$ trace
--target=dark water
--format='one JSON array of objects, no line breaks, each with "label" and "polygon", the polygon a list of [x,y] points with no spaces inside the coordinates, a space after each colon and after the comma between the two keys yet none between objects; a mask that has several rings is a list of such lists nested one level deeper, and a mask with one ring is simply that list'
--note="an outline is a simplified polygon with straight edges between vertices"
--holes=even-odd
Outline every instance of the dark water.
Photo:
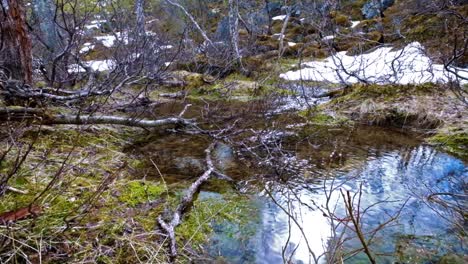
[{"label": "dark water", "polygon": [[[368,257],[361,252],[350,254],[363,246],[356,236],[355,228],[348,215],[343,198],[349,192],[354,207],[353,213],[360,212],[360,227],[378,263],[438,263],[441,257],[454,253],[463,256],[467,255],[465,242],[468,171],[467,163],[423,143],[421,135],[405,133],[384,128],[356,126],[352,127],[304,126],[294,115],[282,114],[272,116],[264,113],[267,104],[260,102],[246,104],[206,103],[194,105],[188,115],[192,117],[204,116],[219,122],[212,123],[206,122],[201,125],[213,129],[242,118],[238,129],[254,129],[258,135],[231,136],[215,151],[218,158],[217,166],[238,181],[243,194],[251,197],[252,203],[258,210],[258,217],[246,226],[239,226],[228,222],[215,226],[215,233],[206,249],[211,258],[230,263],[327,263],[331,258],[328,254],[335,252],[346,263],[369,263]],[[172,181],[191,179],[203,170],[204,149],[212,140],[204,135],[183,136],[177,135],[158,135],[141,144],[139,150],[158,163],[163,174],[173,176]],[[249,155],[243,148],[255,149],[256,156]],[[171,105],[178,110],[183,108],[179,105]]]}]

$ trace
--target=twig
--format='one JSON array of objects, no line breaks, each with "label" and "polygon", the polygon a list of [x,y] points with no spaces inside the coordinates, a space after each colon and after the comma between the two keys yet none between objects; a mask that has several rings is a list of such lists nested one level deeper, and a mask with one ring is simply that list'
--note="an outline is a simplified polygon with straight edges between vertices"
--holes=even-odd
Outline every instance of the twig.
[{"label": "twig", "polygon": [[6,190],[8,191],[17,193],[22,194],[28,194],[28,191],[26,190],[22,190],[15,188],[11,186],[6,186]]}]

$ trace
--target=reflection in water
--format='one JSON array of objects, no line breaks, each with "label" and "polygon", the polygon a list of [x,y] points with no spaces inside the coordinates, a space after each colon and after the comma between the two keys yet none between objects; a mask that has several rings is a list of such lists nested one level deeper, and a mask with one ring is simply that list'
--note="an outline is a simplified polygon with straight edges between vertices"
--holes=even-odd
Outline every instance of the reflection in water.
[{"label": "reflection in water", "polygon": [[[373,252],[384,254],[378,256],[378,263],[392,263],[404,257],[398,252],[406,238],[430,238],[433,242],[424,244],[427,250],[432,250],[435,255],[442,255],[448,252],[457,252],[463,254],[463,244],[458,242],[455,225],[458,221],[452,211],[441,207],[426,198],[432,193],[448,193],[463,194],[468,180],[468,168],[463,162],[451,156],[436,151],[428,146],[421,145],[417,147],[398,151],[369,151],[365,162],[346,171],[331,171],[332,178],[313,184],[297,181],[286,184],[268,183],[267,191],[260,195],[259,210],[261,221],[256,224],[256,234],[243,241],[232,241],[224,235],[221,227],[213,239],[212,249],[213,255],[225,256],[230,262],[245,263],[283,263],[284,258],[294,263],[314,263],[317,258],[321,264],[326,261],[327,244],[335,229],[335,236],[342,234],[342,240],[346,240],[341,249],[348,252],[361,247],[352,230],[338,224],[337,219],[347,218],[339,189],[348,190],[354,194],[362,187],[361,211],[370,207],[362,217],[362,229],[367,233],[386,222],[403,208],[397,220],[387,225],[372,239],[371,248]],[[466,202],[455,196],[443,195],[439,197],[448,203],[466,206]],[[366,263],[366,256],[359,254],[347,260],[347,263]],[[331,223],[329,216],[331,211],[336,219]],[[410,242],[402,247],[411,247]],[[331,189],[336,190],[328,195]]]}]

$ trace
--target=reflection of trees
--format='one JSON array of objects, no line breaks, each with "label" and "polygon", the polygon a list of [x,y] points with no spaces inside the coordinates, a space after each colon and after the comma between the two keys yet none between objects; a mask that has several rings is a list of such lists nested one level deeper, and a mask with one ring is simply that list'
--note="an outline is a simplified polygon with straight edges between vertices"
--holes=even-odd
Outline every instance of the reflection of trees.
[{"label": "reflection of trees", "polygon": [[[462,162],[439,152],[428,146],[405,146],[401,150],[391,151],[386,147],[368,148],[369,160],[361,168],[344,173],[337,169],[315,171],[326,179],[312,183],[300,177],[290,177],[288,182],[280,184],[271,182],[266,189],[269,196],[280,209],[290,218],[288,225],[297,225],[305,238],[307,235],[301,225],[314,224],[301,222],[301,210],[319,211],[327,218],[330,225],[331,236],[328,242],[326,255],[327,263],[332,263],[332,260],[346,259],[364,251],[371,261],[378,254],[393,254],[395,240],[388,238],[397,233],[421,235],[448,231],[446,220],[457,228],[463,228],[460,217],[466,209],[466,195],[460,193],[466,185],[465,178],[466,172]],[[289,249],[289,255],[293,253],[289,234],[284,250]],[[344,199],[340,202],[335,198],[340,192]],[[314,259],[318,261],[323,256],[317,255]],[[318,193],[324,196],[318,199]]]}]

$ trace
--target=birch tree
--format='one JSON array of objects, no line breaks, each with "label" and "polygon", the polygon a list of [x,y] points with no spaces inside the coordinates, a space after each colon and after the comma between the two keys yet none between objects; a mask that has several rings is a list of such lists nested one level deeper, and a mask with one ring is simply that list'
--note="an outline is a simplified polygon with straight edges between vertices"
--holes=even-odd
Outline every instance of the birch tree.
[{"label": "birch tree", "polygon": [[230,33],[231,47],[234,54],[234,59],[238,60],[239,64],[242,65],[241,60],[241,58],[239,50],[239,35],[238,31],[239,17],[238,0],[230,0],[228,1],[229,7],[229,27]]}]

